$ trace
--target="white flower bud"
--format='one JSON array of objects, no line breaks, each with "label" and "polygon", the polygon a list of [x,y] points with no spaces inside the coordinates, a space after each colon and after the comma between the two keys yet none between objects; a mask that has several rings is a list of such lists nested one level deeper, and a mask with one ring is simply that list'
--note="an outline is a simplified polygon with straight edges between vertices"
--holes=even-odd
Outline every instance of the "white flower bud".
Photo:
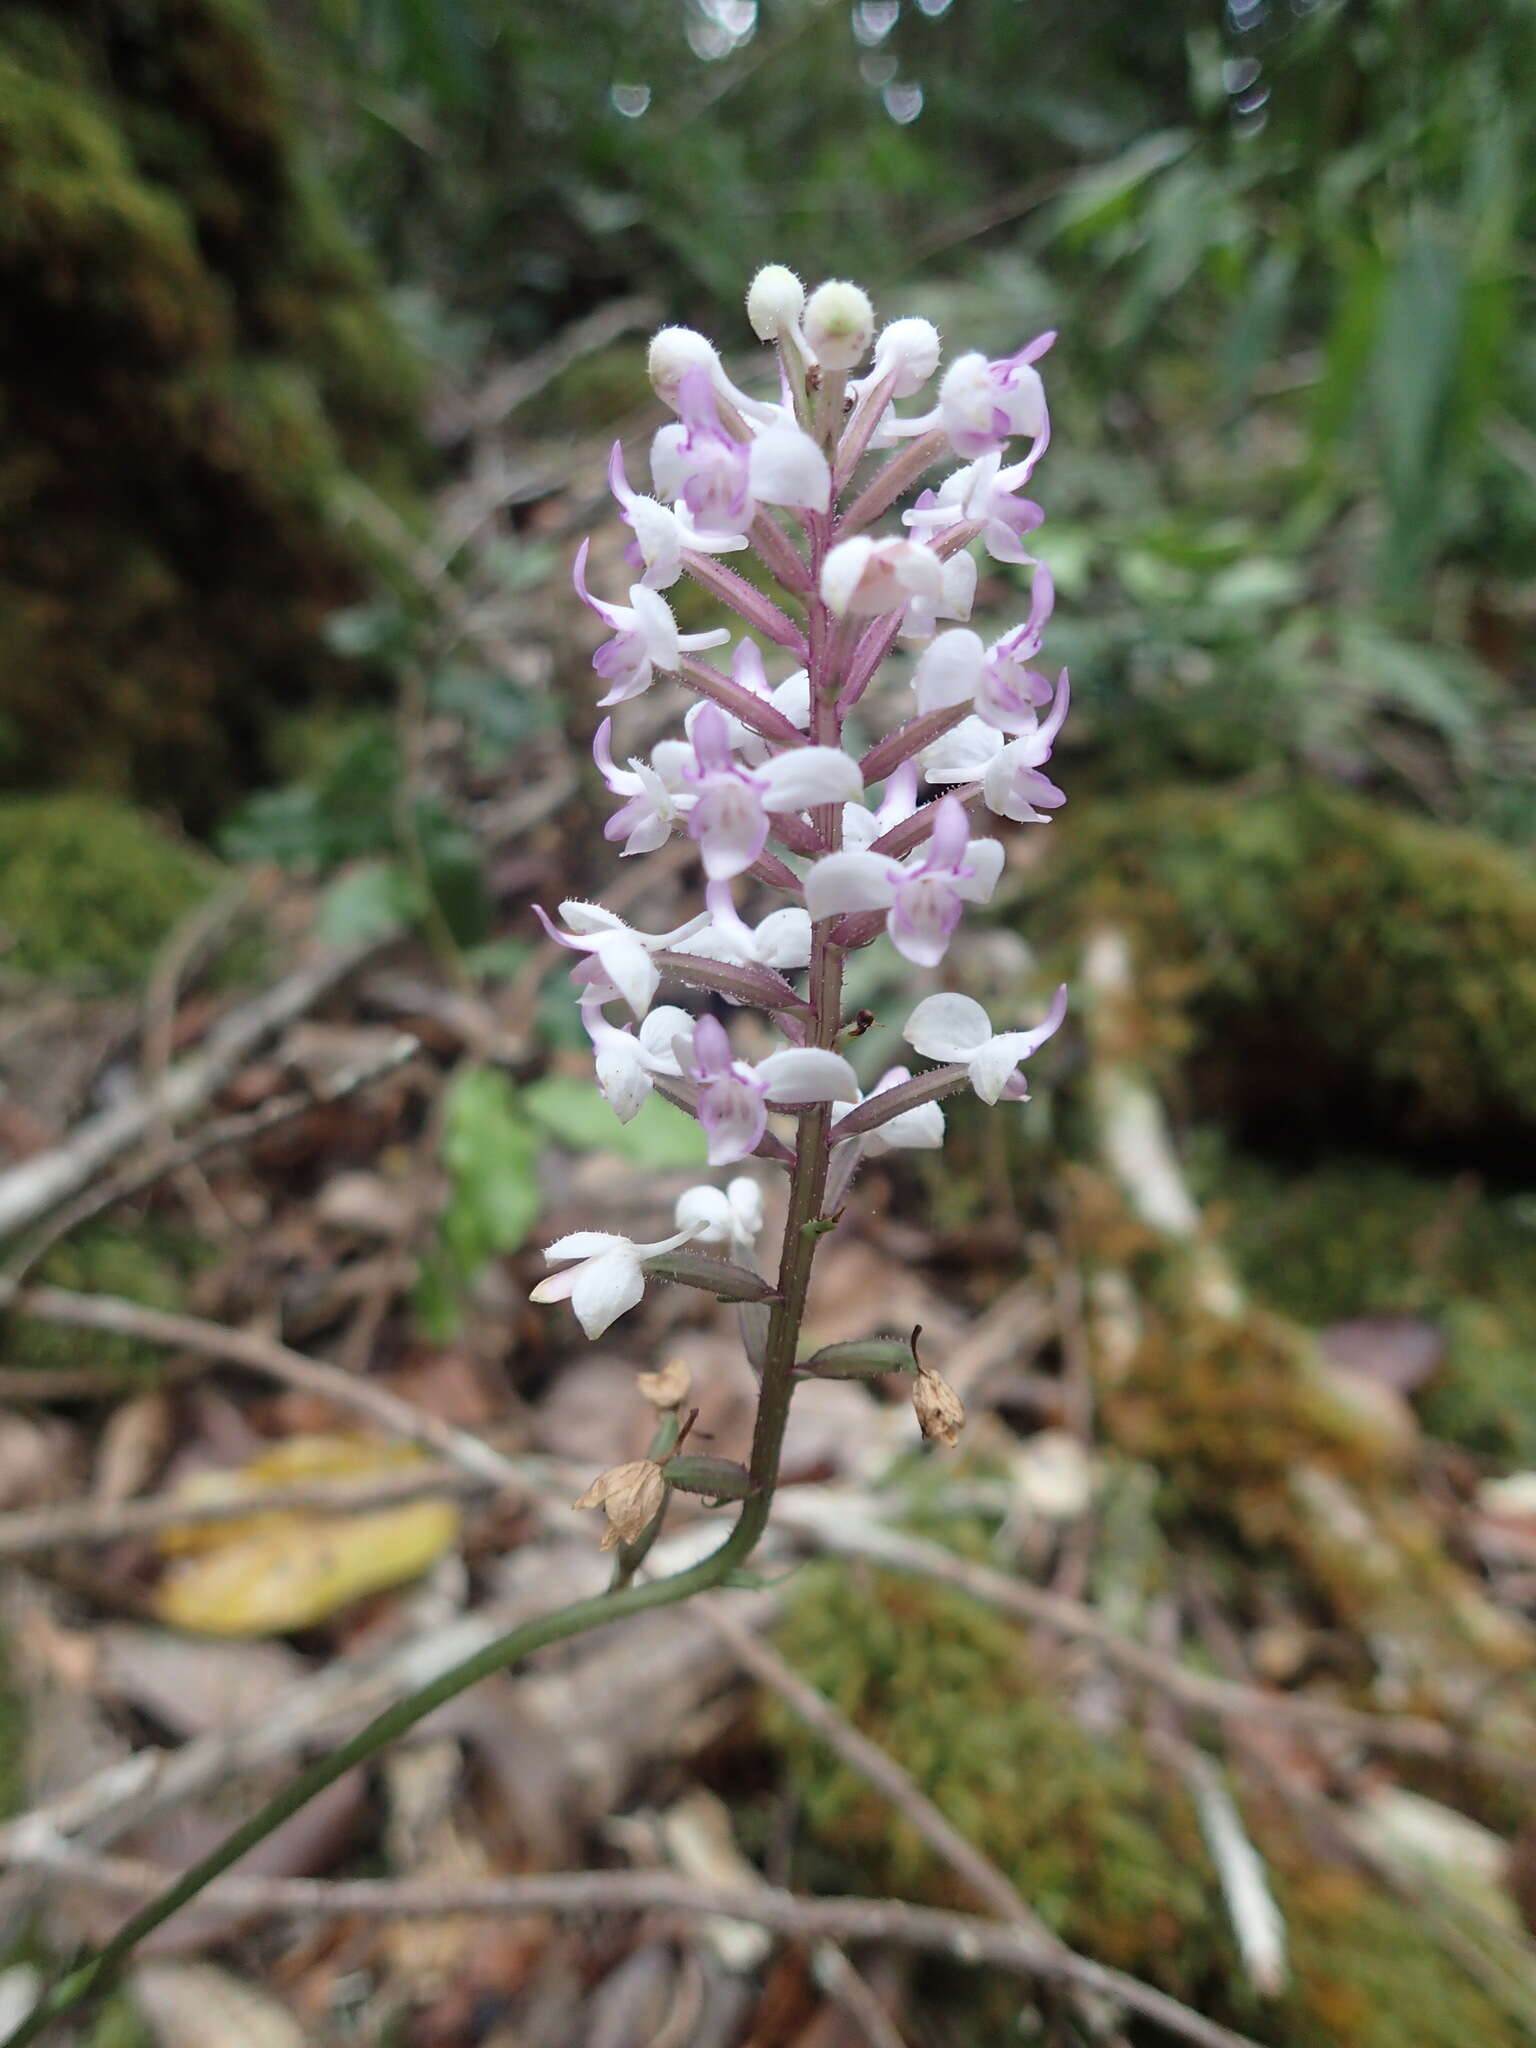
[{"label": "white flower bud", "polygon": [[694,330],[679,326],[663,327],[654,335],[649,346],[647,368],[654,389],[663,402],[675,408],[678,388],[682,376],[691,368],[700,367],[709,371],[712,382],[721,374],[717,349],[706,337]]},{"label": "white flower bud", "polygon": [[673,1357],[654,1372],[644,1372],[637,1375],[637,1387],[644,1399],[660,1411],[679,1409],[691,1390],[691,1377],[688,1366],[681,1358]]},{"label": "white flower bud", "polygon": [[829,281],[817,287],[804,307],[804,331],[809,346],[822,368],[834,371],[847,371],[856,367],[868,350],[874,329],[874,311],[866,292],[847,281]]},{"label": "white flower bud", "polygon": [[964,1407],[954,1389],[938,1374],[919,1362],[913,1393],[913,1405],[924,1439],[937,1439],[949,1447],[954,1447],[965,1421]]},{"label": "white flower bud", "polygon": [[636,1541],[647,1529],[665,1502],[666,1485],[660,1463],[644,1458],[624,1464],[603,1473],[572,1505],[579,1510],[602,1505],[609,1522],[600,1547],[605,1550]]},{"label": "white flower bud", "polygon": [[881,330],[874,349],[874,374],[881,378],[894,372],[893,398],[910,398],[927,382],[936,369],[941,349],[941,339],[937,328],[928,320],[918,317],[905,317],[889,323]]},{"label": "white flower bud", "polygon": [[805,307],[805,292],[800,280],[785,266],[771,263],[756,274],[747,292],[746,309],[749,322],[759,339],[770,343],[797,324]]},{"label": "white flower bud", "polygon": [[824,560],[820,582],[821,597],[835,615],[869,617],[906,606],[914,597],[932,604],[943,600],[945,563],[928,547],[893,537],[879,540],[861,534],[833,546]]}]

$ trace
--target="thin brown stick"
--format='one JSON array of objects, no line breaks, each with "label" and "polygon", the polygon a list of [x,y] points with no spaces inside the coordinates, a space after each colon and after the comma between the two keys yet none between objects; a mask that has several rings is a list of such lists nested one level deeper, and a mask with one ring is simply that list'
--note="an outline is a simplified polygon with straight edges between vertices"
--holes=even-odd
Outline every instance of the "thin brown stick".
[{"label": "thin brown stick", "polygon": [[115,1297],[79,1294],[51,1286],[24,1289],[13,1305],[15,1311],[48,1323],[112,1333],[192,1352],[253,1371],[366,1416],[392,1434],[434,1450],[465,1471],[499,1486],[521,1488],[523,1480],[516,1464],[479,1438],[440,1419],[369,1380],[308,1356],[258,1332],[228,1329],[202,1318],[151,1309]]},{"label": "thin brown stick", "polygon": [[1044,1940],[1056,1939],[1027,1905],[1005,1874],[952,1824],[899,1763],[853,1725],[829,1700],[808,1683],[770,1646],[746,1629],[720,1600],[707,1599],[700,1604],[710,1623],[729,1645],[742,1667],[772,1692],[852,1770],[868,1782],[999,1919],[1028,1929]]},{"label": "thin brown stick", "polygon": [[[126,1168],[54,1213],[0,1274],[0,1301],[21,1284],[47,1252],[87,1221],[148,1190],[169,1175],[220,1150],[250,1142],[313,1108],[332,1105],[397,1070],[420,1050],[420,1041],[404,1032],[378,1056],[341,1071],[322,1086],[275,1097],[255,1109],[209,1122],[181,1141]],[[0,1398],[5,1398],[3,1386],[13,1375],[0,1374]],[[25,1398],[24,1387],[13,1397]]]},{"label": "thin brown stick", "polygon": [[175,1528],[204,1526],[280,1512],[352,1514],[405,1505],[425,1498],[463,1495],[485,1490],[494,1482],[453,1466],[435,1465],[405,1470],[362,1482],[269,1489],[239,1497],[191,1500],[163,1494],[123,1501],[81,1501],[0,1515],[0,1558],[38,1553],[73,1544],[109,1542]]},{"label": "thin brown stick", "polygon": [[169,1069],[157,1089],[142,1091],[80,1123],[59,1146],[0,1174],[0,1237],[9,1235],[81,1191],[111,1160],[162,1126],[202,1107],[258,1044],[307,1012],[377,948],[375,941],[322,955],[220,1019],[197,1052]]},{"label": "thin brown stick", "polygon": [[[232,1908],[242,1914],[427,1918],[476,1913],[574,1915],[621,1912],[738,1918],[798,1941],[884,1942],[1041,1980],[1069,1984],[1110,1999],[1201,2048],[1256,2048],[1255,2042],[1196,2012],[1157,1988],[1078,1954],[1028,1928],[897,1901],[801,1897],[770,1887],[712,1886],[659,1870],[581,1872],[483,1880],[313,1880],[225,1876],[212,1881],[201,1895],[208,1905]],[[85,1853],[55,1840],[36,1839],[12,1844],[9,1864],[121,1896],[140,1897],[160,1891],[171,1874],[161,1866]]]}]

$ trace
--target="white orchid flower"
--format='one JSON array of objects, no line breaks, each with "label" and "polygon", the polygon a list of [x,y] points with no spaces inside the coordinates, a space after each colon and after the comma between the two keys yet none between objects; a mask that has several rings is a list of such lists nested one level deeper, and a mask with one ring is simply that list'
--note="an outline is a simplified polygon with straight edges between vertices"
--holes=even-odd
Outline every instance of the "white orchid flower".
[{"label": "white orchid flower", "polygon": [[678,1249],[695,1235],[685,1228],[664,1239],[648,1243],[637,1242],[616,1233],[578,1230],[545,1247],[545,1260],[554,1263],[570,1261],[565,1270],[552,1273],[534,1287],[529,1299],[542,1304],[568,1299],[588,1339],[600,1338],[615,1320],[641,1300],[645,1285],[644,1260]]},{"label": "white orchid flower", "polygon": [[908,1018],[902,1034],[921,1056],[946,1064],[964,1064],[976,1094],[986,1103],[1027,1099],[1027,1084],[1018,1070],[1020,1064],[1059,1029],[1067,1010],[1067,988],[1060,985],[1044,1020],[1032,1030],[995,1034],[983,1005],[966,996],[953,993],[934,994],[920,1002]]},{"label": "white orchid flower", "polygon": [[752,1253],[765,1221],[762,1190],[756,1180],[746,1175],[731,1178],[724,1191],[709,1184],[693,1186],[678,1197],[674,1212],[678,1229],[689,1231],[697,1244],[727,1244],[743,1256]]},{"label": "white orchid flower", "polygon": [[652,954],[674,947],[710,922],[706,911],[665,933],[647,934],[636,931],[614,913],[599,905],[568,898],[559,907],[567,929],[558,928],[539,904],[532,906],[547,935],[562,947],[589,955],[573,973],[586,994],[602,1001],[624,999],[638,1020],[646,1015],[660,981]]}]

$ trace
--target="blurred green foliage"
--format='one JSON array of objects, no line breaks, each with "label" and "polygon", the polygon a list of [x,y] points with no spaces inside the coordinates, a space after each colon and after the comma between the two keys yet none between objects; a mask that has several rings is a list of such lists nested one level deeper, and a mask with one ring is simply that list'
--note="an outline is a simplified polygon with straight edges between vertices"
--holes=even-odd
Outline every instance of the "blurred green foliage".
[{"label": "blurred green foliage", "polygon": [[180,920],[215,889],[224,871],[211,857],[158,827],[145,814],[119,801],[82,792],[0,799],[0,964],[14,974],[72,980],[94,990],[131,987],[141,982],[156,951]]},{"label": "blurred green foliage", "polygon": [[386,314],[368,263],[345,233],[333,197],[305,171],[268,48],[264,16],[245,0],[5,0],[0,6],[0,520],[0,781],[83,785],[149,796],[202,828],[257,769],[274,709],[343,681],[319,634],[325,614],[362,588],[370,558],[334,516],[334,496],[350,470],[408,496],[420,371]]}]

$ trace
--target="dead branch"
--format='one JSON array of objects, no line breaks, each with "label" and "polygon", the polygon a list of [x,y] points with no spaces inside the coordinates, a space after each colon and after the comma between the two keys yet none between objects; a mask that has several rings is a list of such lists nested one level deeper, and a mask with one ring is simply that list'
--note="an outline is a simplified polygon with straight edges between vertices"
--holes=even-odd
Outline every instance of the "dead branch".
[{"label": "dead branch", "polygon": [[112,1542],[125,1537],[151,1535],[166,1529],[208,1525],[277,1513],[351,1514],[399,1506],[425,1498],[471,1494],[492,1486],[490,1479],[451,1466],[435,1465],[369,1479],[319,1486],[276,1488],[223,1499],[188,1500],[165,1494],[120,1501],[74,1501],[0,1516],[0,1557],[18,1557],[72,1544]]},{"label": "dead branch", "polygon": [[0,1237],[8,1236],[82,1190],[113,1159],[159,1129],[204,1106],[259,1043],[301,1017],[378,948],[375,941],[322,955],[220,1019],[199,1051],[168,1069],[158,1084],[86,1119],[58,1146],[0,1174]]},{"label": "dead branch", "polygon": [[366,1416],[393,1435],[425,1446],[481,1480],[520,1491],[526,1481],[518,1465],[477,1437],[434,1416],[370,1380],[308,1356],[258,1332],[228,1329],[202,1318],[150,1309],[116,1297],[78,1294],[51,1286],[24,1289],[12,1305],[16,1312],[53,1324],[112,1333],[200,1354],[206,1359],[240,1366]]},{"label": "dead branch", "polygon": [[[800,1897],[772,1887],[712,1886],[657,1870],[582,1872],[470,1881],[258,1879],[231,1875],[215,1880],[204,1892],[206,1902],[250,1915],[342,1915],[427,1918],[466,1913],[579,1915],[620,1912],[742,1919],[797,1941],[883,1942],[1095,1993],[1147,2018],[1199,2048],[1256,2048],[1254,2041],[1204,2017],[1151,1985],[1096,1962],[1029,1928],[890,1900]],[[84,1853],[60,1842],[35,1838],[8,1850],[10,1865],[135,1899],[161,1890],[175,1874],[160,1866]]]}]

